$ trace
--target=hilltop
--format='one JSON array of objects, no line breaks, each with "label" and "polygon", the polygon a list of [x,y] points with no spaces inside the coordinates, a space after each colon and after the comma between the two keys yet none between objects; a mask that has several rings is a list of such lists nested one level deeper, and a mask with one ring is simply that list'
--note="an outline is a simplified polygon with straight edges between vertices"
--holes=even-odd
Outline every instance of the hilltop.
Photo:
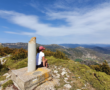
[{"label": "hilltop", "polygon": [[[110,88],[109,83],[110,85],[110,68],[105,60],[105,62],[102,63],[104,64],[95,65],[95,63],[90,63],[90,61],[96,60],[94,55],[96,54],[98,56],[99,53],[97,54],[92,50],[82,47],[73,48],[76,50],[69,48],[60,47],[59,50],[61,51],[56,50],[58,51],[53,52],[49,50],[45,50],[44,52],[48,61],[49,65],[49,67],[52,71],[52,75],[55,80],[57,80],[57,84],[56,86],[52,86],[50,87],[54,89],[52,90],[60,90],[64,89],[69,90],[109,90]],[[27,50],[23,49],[24,48],[18,49],[13,49],[5,47],[1,47],[0,49],[1,61],[2,61],[0,65],[0,85],[4,88],[6,88],[8,85],[8,90],[10,90],[9,88],[17,88],[13,83],[11,80],[10,75],[11,77],[10,71],[14,69],[18,69],[20,68],[27,67],[28,58],[27,57]],[[67,57],[63,52],[64,52],[63,50],[71,51],[72,52],[73,50],[74,54],[72,55],[76,56],[76,58],[72,60]],[[51,45],[56,48],[51,48],[54,49],[59,47],[58,45]],[[86,60],[86,63],[82,62],[81,60]],[[89,66],[90,65],[84,65],[88,63],[93,64]],[[44,83],[44,85],[47,83],[51,83],[51,81]],[[41,90],[40,88],[42,85],[38,87],[39,89],[37,90]],[[50,86],[44,88],[51,88],[49,87]],[[85,59],[89,58],[88,59],[88,60]],[[63,51],[62,53],[61,50]],[[48,90],[50,89],[46,89]],[[3,57],[4,56],[6,57]]]},{"label": "hilltop", "polygon": [[[38,87],[40,89],[34,89],[37,90],[42,90],[42,88],[48,88],[45,90],[50,90],[51,87],[52,89],[53,90],[64,90],[62,89],[67,90],[109,90],[110,88],[110,75],[105,74],[107,73],[102,72],[98,72],[83,64],[78,63],[80,62],[75,62],[72,60],[68,60],[56,58],[52,56],[50,57],[45,57],[48,59],[49,67],[52,71],[52,74],[53,78],[58,80],[57,85],[55,86],[51,86],[51,84],[49,85],[44,83],[44,85],[48,85],[44,87],[43,85],[42,85]],[[5,67],[3,67],[2,70],[2,72],[0,72],[0,83],[3,88],[5,88],[5,90],[9,90],[15,88],[17,90],[18,90],[16,86],[14,85],[12,81],[10,81],[10,71],[5,69],[7,68]],[[8,56],[6,59],[5,57],[6,63],[5,65],[11,70],[13,69],[17,69],[22,68],[27,66],[27,58],[14,61],[15,60],[11,60]],[[45,82],[47,83],[51,82],[49,81],[50,82]],[[5,71],[5,72],[3,71],[4,69]],[[7,74],[7,75],[5,74],[6,72]],[[7,82],[8,80],[8,84]]]}]

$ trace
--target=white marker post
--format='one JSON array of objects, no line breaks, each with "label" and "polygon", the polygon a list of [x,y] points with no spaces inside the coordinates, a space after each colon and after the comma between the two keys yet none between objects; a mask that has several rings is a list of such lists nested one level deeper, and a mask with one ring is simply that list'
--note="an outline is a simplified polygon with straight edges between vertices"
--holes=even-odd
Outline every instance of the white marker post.
[{"label": "white marker post", "polygon": [[31,72],[36,70],[36,37],[32,37],[30,41],[28,43],[28,72]]}]

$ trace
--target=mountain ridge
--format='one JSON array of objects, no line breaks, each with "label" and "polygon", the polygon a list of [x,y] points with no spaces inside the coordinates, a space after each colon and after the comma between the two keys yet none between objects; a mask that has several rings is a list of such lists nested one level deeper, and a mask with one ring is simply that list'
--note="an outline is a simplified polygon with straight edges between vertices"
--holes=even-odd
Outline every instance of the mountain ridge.
[{"label": "mountain ridge", "polygon": [[[86,60],[93,61],[100,63],[101,63],[105,60],[107,60],[107,61],[110,65],[110,60],[109,49],[105,48],[104,50],[103,47],[86,48],[81,46],[74,48],[68,48],[64,46],[61,46],[56,44],[52,44],[50,45],[42,45],[43,46],[47,49],[51,50],[52,51],[56,51],[57,50],[61,51],[67,55],[65,56],[67,56],[71,59],[73,60],[80,59],[84,61]],[[14,48],[23,48],[27,50],[28,48],[28,43],[3,43],[1,44],[5,47]],[[35,43],[37,44],[37,47],[41,45],[42,44]]]}]

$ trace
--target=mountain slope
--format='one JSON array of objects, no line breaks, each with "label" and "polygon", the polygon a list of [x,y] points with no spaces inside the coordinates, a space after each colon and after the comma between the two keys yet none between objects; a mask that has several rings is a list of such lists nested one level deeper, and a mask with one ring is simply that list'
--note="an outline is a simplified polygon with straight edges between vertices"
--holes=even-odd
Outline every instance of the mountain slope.
[{"label": "mountain slope", "polygon": [[[69,58],[73,60],[77,59],[81,59],[85,61],[85,60],[94,61],[100,63],[101,63],[105,60],[107,60],[109,64],[110,62],[110,55],[106,54],[105,53],[107,49],[98,47],[96,48],[91,48],[93,49],[81,47],[71,48],[66,48],[66,47],[55,44],[50,44],[52,45],[43,45],[45,48],[50,50],[53,51],[59,50],[65,53]],[[7,46],[11,48],[22,48],[27,49],[28,47],[28,43],[5,43],[1,44],[5,47]],[[41,45],[39,44],[37,44],[37,47]],[[109,49],[108,52],[109,54]],[[76,43],[75,45],[77,45]]]},{"label": "mountain slope", "polygon": [[58,45],[64,46],[70,48],[75,48],[80,46],[83,47],[88,48],[101,47],[110,47],[110,44],[60,44]]},{"label": "mountain slope", "polygon": [[[55,89],[62,90],[64,89],[69,90],[110,90],[110,75],[105,74],[107,73],[102,72],[98,72],[83,64],[78,63],[80,62],[75,62],[72,60],[67,60],[55,58],[52,56],[50,57],[46,57],[48,61],[49,65],[49,67],[52,71],[52,75],[54,79],[55,78],[59,80],[59,81],[58,85],[54,87]],[[6,58],[7,61],[6,64],[10,69],[17,69],[22,68],[27,66],[27,58],[19,61],[16,61],[16,63],[11,60],[9,59],[11,58]],[[8,63],[9,62],[11,63]]]},{"label": "mountain slope", "polygon": [[110,48],[109,50],[106,46],[106,48],[102,47],[104,48],[100,47],[93,47],[95,48],[90,48],[98,52],[105,54],[110,54]]}]

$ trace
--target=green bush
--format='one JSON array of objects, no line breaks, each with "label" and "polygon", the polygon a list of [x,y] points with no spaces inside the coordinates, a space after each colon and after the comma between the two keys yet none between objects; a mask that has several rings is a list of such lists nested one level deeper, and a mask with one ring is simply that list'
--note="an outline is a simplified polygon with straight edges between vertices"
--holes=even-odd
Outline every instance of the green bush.
[{"label": "green bush", "polygon": [[9,86],[13,84],[13,81],[11,80],[7,81],[6,83],[2,84],[3,89],[4,89]]},{"label": "green bush", "polygon": [[27,58],[27,51],[25,49],[21,48],[22,49],[18,49],[14,50],[10,58],[13,60],[15,60]]},{"label": "green bush", "polygon": [[95,70],[98,71],[104,72],[109,75],[110,75],[110,68],[107,62],[105,60],[101,66],[101,64],[99,65],[91,65],[90,67]]},{"label": "green bush", "polygon": [[15,50],[7,47],[3,47],[1,48],[0,49],[0,56],[7,56],[5,55],[13,53],[13,50]]},{"label": "green bush", "polygon": [[0,49],[0,56],[6,56],[6,53],[2,51],[4,50],[1,48]]},{"label": "green bush", "polygon": [[4,76],[0,76],[0,81],[5,80],[7,78]]},{"label": "green bush", "polygon": [[17,69],[25,67],[27,67],[28,61],[28,59],[27,58],[20,60],[13,60],[9,58],[7,58],[5,66],[10,69]]}]

